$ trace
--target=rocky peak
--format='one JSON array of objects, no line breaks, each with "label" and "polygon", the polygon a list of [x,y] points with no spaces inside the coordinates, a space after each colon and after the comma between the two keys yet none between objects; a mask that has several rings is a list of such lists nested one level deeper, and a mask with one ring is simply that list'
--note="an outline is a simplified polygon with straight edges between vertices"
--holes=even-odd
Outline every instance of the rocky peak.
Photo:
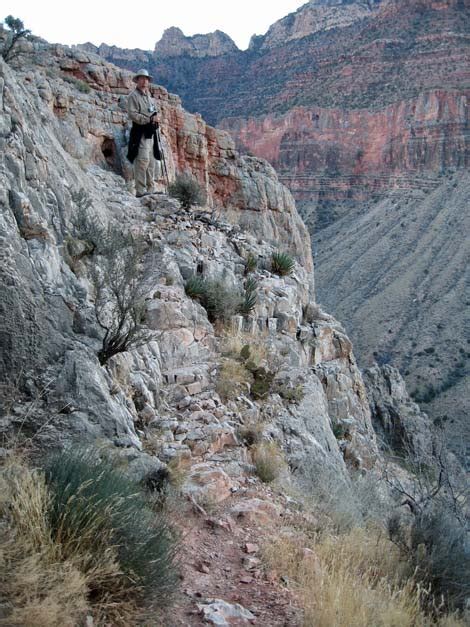
[{"label": "rocky peak", "polygon": [[238,48],[231,38],[220,30],[207,34],[198,34],[188,37],[185,36],[182,30],[176,27],[172,27],[165,30],[161,39],[155,46],[155,55],[165,57],[176,57],[180,56],[201,57],[214,57],[235,52],[237,52]]},{"label": "rocky peak", "polygon": [[312,0],[295,11],[272,25],[264,37],[254,37],[250,44],[250,48],[270,49],[292,40],[297,40],[319,32],[348,26],[367,17],[376,12],[378,8],[389,0]]}]

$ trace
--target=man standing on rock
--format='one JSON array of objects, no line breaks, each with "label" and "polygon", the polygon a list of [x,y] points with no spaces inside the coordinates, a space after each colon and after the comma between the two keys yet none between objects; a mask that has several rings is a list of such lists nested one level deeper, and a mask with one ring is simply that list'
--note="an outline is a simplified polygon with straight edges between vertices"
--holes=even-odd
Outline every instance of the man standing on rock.
[{"label": "man standing on rock", "polygon": [[160,171],[160,162],[162,158],[161,149],[159,145],[157,131],[159,123],[155,103],[149,91],[150,76],[147,70],[142,69],[134,76],[133,80],[136,84],[136,89],[128,96],[127,107],[129,117],[132,122],[132,128],[130,134],[128,152],[127,156],[130,162],[134,164],[134,178],[137,198],[157,192],[155,177]]}]

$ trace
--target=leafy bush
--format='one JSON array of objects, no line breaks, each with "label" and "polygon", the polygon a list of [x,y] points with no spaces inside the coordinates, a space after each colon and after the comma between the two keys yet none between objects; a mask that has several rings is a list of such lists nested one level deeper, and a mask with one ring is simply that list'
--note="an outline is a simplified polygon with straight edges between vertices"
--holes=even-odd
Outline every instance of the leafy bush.
[{"label": "leafy bush", "polygon": [[272,254],[271,264],[271,268],[272,272],[281,276],[286,276],[291,274],[294,268],[295,264],[293,258],[289,255],[285,253],[280,252],[276,252]]},{"label": "leafy bush", "polygon": [[[120,595],[124,598],[130,595],[146,596],[162,607],[169,602],[177,586],[178,575],[175,563],[175,537],[163,514],[155,513],[136,484],[114,469],[109,462],[99,459],[97,451],[66,451],[51,458],[45,463],[45,477],[51,495],[47,514],[53,540],[61,545],[62,556],[80,564],[80,570],[92,578],[90,592],[94,599],[100,599],[103,604],[109,596]],[[99,577],[93,580],[95,570],[100,564]]]},{"label": "leafy bush", "polygon": [[169,187],[169,195],[180,201],[182,207],[188,209],[195,205],[203,206],[206,201],[206,196],[204,191],[196,179],[191,175],[187,173],[177,175],[176,179]]},{"label": "leafy bush", "polygon": [[209,280],[198,276],[194,276],[189,278],[185,285],[185,291],[188,296],[199,301],[202,306],[206,309],[210,322],[221,321],[223,322],[228,320],[237,313],[248,314],[252,311],[256,304],[257,299],[256,288],[256,282],[251,279],[247,279],[243,293],[236,288],[228,286],[221,280]]},{"label": "leafy bush", "polygon": [[285,467],[285,462],[281,451],[275,442],[263,442],[254,446],[252,450],[252,457],[258,477],[265,483],[270,483],[279,477],[280,473]]}]

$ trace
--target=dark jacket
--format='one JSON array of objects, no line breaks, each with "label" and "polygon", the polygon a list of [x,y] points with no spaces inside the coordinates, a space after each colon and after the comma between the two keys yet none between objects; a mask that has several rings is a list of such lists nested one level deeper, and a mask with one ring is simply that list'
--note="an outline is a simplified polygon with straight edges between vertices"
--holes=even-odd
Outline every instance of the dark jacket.
[{"label": "dark jacket", "polygon": [[153,124],[149,123],[144,125],[136,124],[134,121],[130,132],[127,157],[130,162],[133,163],[138,154],[140,142],[143,136],[148,139],[153,138],[153,153],[156,160],[162,160],[162,154],[157,135],[156,128]]}]

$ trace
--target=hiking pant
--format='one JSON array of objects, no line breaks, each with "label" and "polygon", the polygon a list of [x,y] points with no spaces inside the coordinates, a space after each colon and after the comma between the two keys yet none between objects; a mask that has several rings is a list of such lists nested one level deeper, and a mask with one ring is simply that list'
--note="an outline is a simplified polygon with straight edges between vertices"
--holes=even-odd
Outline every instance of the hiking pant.
[{"label": "hiking pant", "polygon": [[139,145],[138,154],[134,162],[134,174],[136,193],[138,196],[147,192],[154,193],[156,189],[155,177],[160,177],[160,162],[155,160],[153,153],[153,138],[147,139],[143,135]]}]

